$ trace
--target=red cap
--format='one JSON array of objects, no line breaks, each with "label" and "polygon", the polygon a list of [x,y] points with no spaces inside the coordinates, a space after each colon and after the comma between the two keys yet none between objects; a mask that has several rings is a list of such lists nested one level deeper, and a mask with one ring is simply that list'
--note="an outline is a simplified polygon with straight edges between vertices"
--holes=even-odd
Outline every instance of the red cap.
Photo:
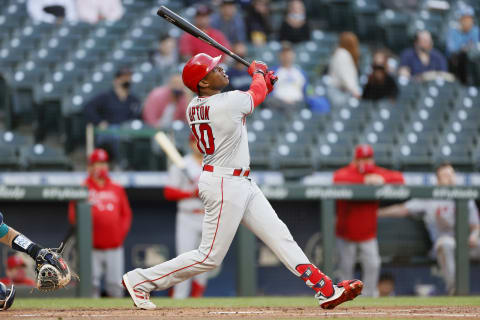
[{"label": "red cap", "polygon": [[24,266],[26,265],[22,258],[20,256],[16,255],[11,255],[7,260],[7,268],[10,269],[15,268],[20,266]]},{"label": "red cap", "polygon": [[200,81],[212,70],[220,63],[221,55],[214,58],[204,53],[200,53],[191,58],[185,65],[183,69],[182,76],[183,83],[191,90],[196,93],[198,93],[197,86]]},{"label": "red cap", "polygon": [[374,154],[374,152],[372,146],[367,144],[359,144],[361,145],[357,145],[355,149],[355,159],[364,158],[372,158]]},{"label": "red cap", "polygon": [[96,149],[94,149],[90,156],[88,160],[89,164],[93,164],[97,162],[108,162],[109,158],[108,154],[104,149],[98,148]]}]

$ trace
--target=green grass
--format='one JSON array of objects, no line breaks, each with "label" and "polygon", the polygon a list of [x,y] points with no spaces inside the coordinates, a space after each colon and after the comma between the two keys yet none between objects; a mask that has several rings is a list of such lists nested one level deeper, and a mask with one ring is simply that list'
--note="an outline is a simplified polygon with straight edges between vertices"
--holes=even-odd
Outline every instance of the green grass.
[{"label": "green grass", "polygon": [[[208,307],[231,308],[258,307],[313,307],[317,305],[313,297],[262,297],[242,298],[207,298],[197,299],[175,300],[167,298],[152,298],[153,302],[160,308],[165,307],[173,307],[177,308],[190,307]],[[358,298],[344,305],[354,307],[390,307],[413,306],[480,306],[480,296],[470,296],[468,297],[432,297],[428,298],[410,297],[403,297],[381,298],[376,299],[370,298]],[[76,298],[37,299],[29,298],[17,298],[14,305],[15,309],[63,309],[86,308],[96,309],[99,308],[131,308],[132,304],[131,300],[126,298],[122,299],[98,299]]]}]

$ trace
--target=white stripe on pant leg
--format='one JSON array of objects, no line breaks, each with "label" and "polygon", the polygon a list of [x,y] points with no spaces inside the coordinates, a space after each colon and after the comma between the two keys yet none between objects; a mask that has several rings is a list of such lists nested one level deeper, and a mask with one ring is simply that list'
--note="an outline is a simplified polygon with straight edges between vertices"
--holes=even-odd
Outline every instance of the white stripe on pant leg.
[{"label": "white stripe on pant leg", "polygon": [[164,290],[184,280],[217,267],[223,260],[230,246],[243,215],[244,205],[248,196],[248,192],[241,192],[241,183],[233,179],[215,178],[219,183],[213,188],[214,182],[206,186],[199,184],[200,190],[205,206],[206,212],[204,217],[202,242],[199,249],[188,252],[166,262],[148,269],[136,269],[127,273],[134,288],[148,292],[155,290]]},{"label": "white stripe on pant leg", "polygon": [[248,203],[246,211],[242,222],[248,228],[271,249],[287,268],[297,276],[301,275],[295,269],[297,265],[310,263],[307,257],[295,241],[287,227],[280,219],[268,201],[258,187],[253,183],[254,194]]}]

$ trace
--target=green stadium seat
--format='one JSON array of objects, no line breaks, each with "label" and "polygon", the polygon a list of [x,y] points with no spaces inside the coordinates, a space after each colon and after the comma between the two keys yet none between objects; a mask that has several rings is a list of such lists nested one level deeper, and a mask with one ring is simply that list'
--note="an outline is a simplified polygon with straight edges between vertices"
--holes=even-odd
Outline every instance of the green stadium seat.
[{"label": "green stadium seat", "polygon": [[17,170],[20,169],[19,163],[19,159],[17,153],[17,149],[15,146],[2,144],[0,142],[0,169],[3,171]]},{"label": "green stadium seat", "polygon": [[20,148],[20,157],[23,164],[28,170],[32,171],[39,170],[44,171],[48,171],[71,170],[72,166],[68,158],[64,155],[62,151],[52,148],[42,144],[36,144],[36,145],[25,147]]}]

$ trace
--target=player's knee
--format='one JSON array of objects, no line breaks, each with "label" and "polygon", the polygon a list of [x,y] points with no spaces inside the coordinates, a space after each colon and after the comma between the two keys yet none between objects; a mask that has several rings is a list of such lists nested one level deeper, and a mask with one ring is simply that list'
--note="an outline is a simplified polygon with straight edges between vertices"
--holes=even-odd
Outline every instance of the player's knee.
[{"label": "player's knee", "polygon": [[223,260],[224,256],[223,256],[216,254],[211,254],[205,259],[203,263],[209,270],[214,269],[220,266]]},{"label": "player's knee", "polygon": [[455,250],[455,240],[453,237],[447,236],[442,236],[438,238],[435,244],[435,247],[436,251],[451,251]]}]

